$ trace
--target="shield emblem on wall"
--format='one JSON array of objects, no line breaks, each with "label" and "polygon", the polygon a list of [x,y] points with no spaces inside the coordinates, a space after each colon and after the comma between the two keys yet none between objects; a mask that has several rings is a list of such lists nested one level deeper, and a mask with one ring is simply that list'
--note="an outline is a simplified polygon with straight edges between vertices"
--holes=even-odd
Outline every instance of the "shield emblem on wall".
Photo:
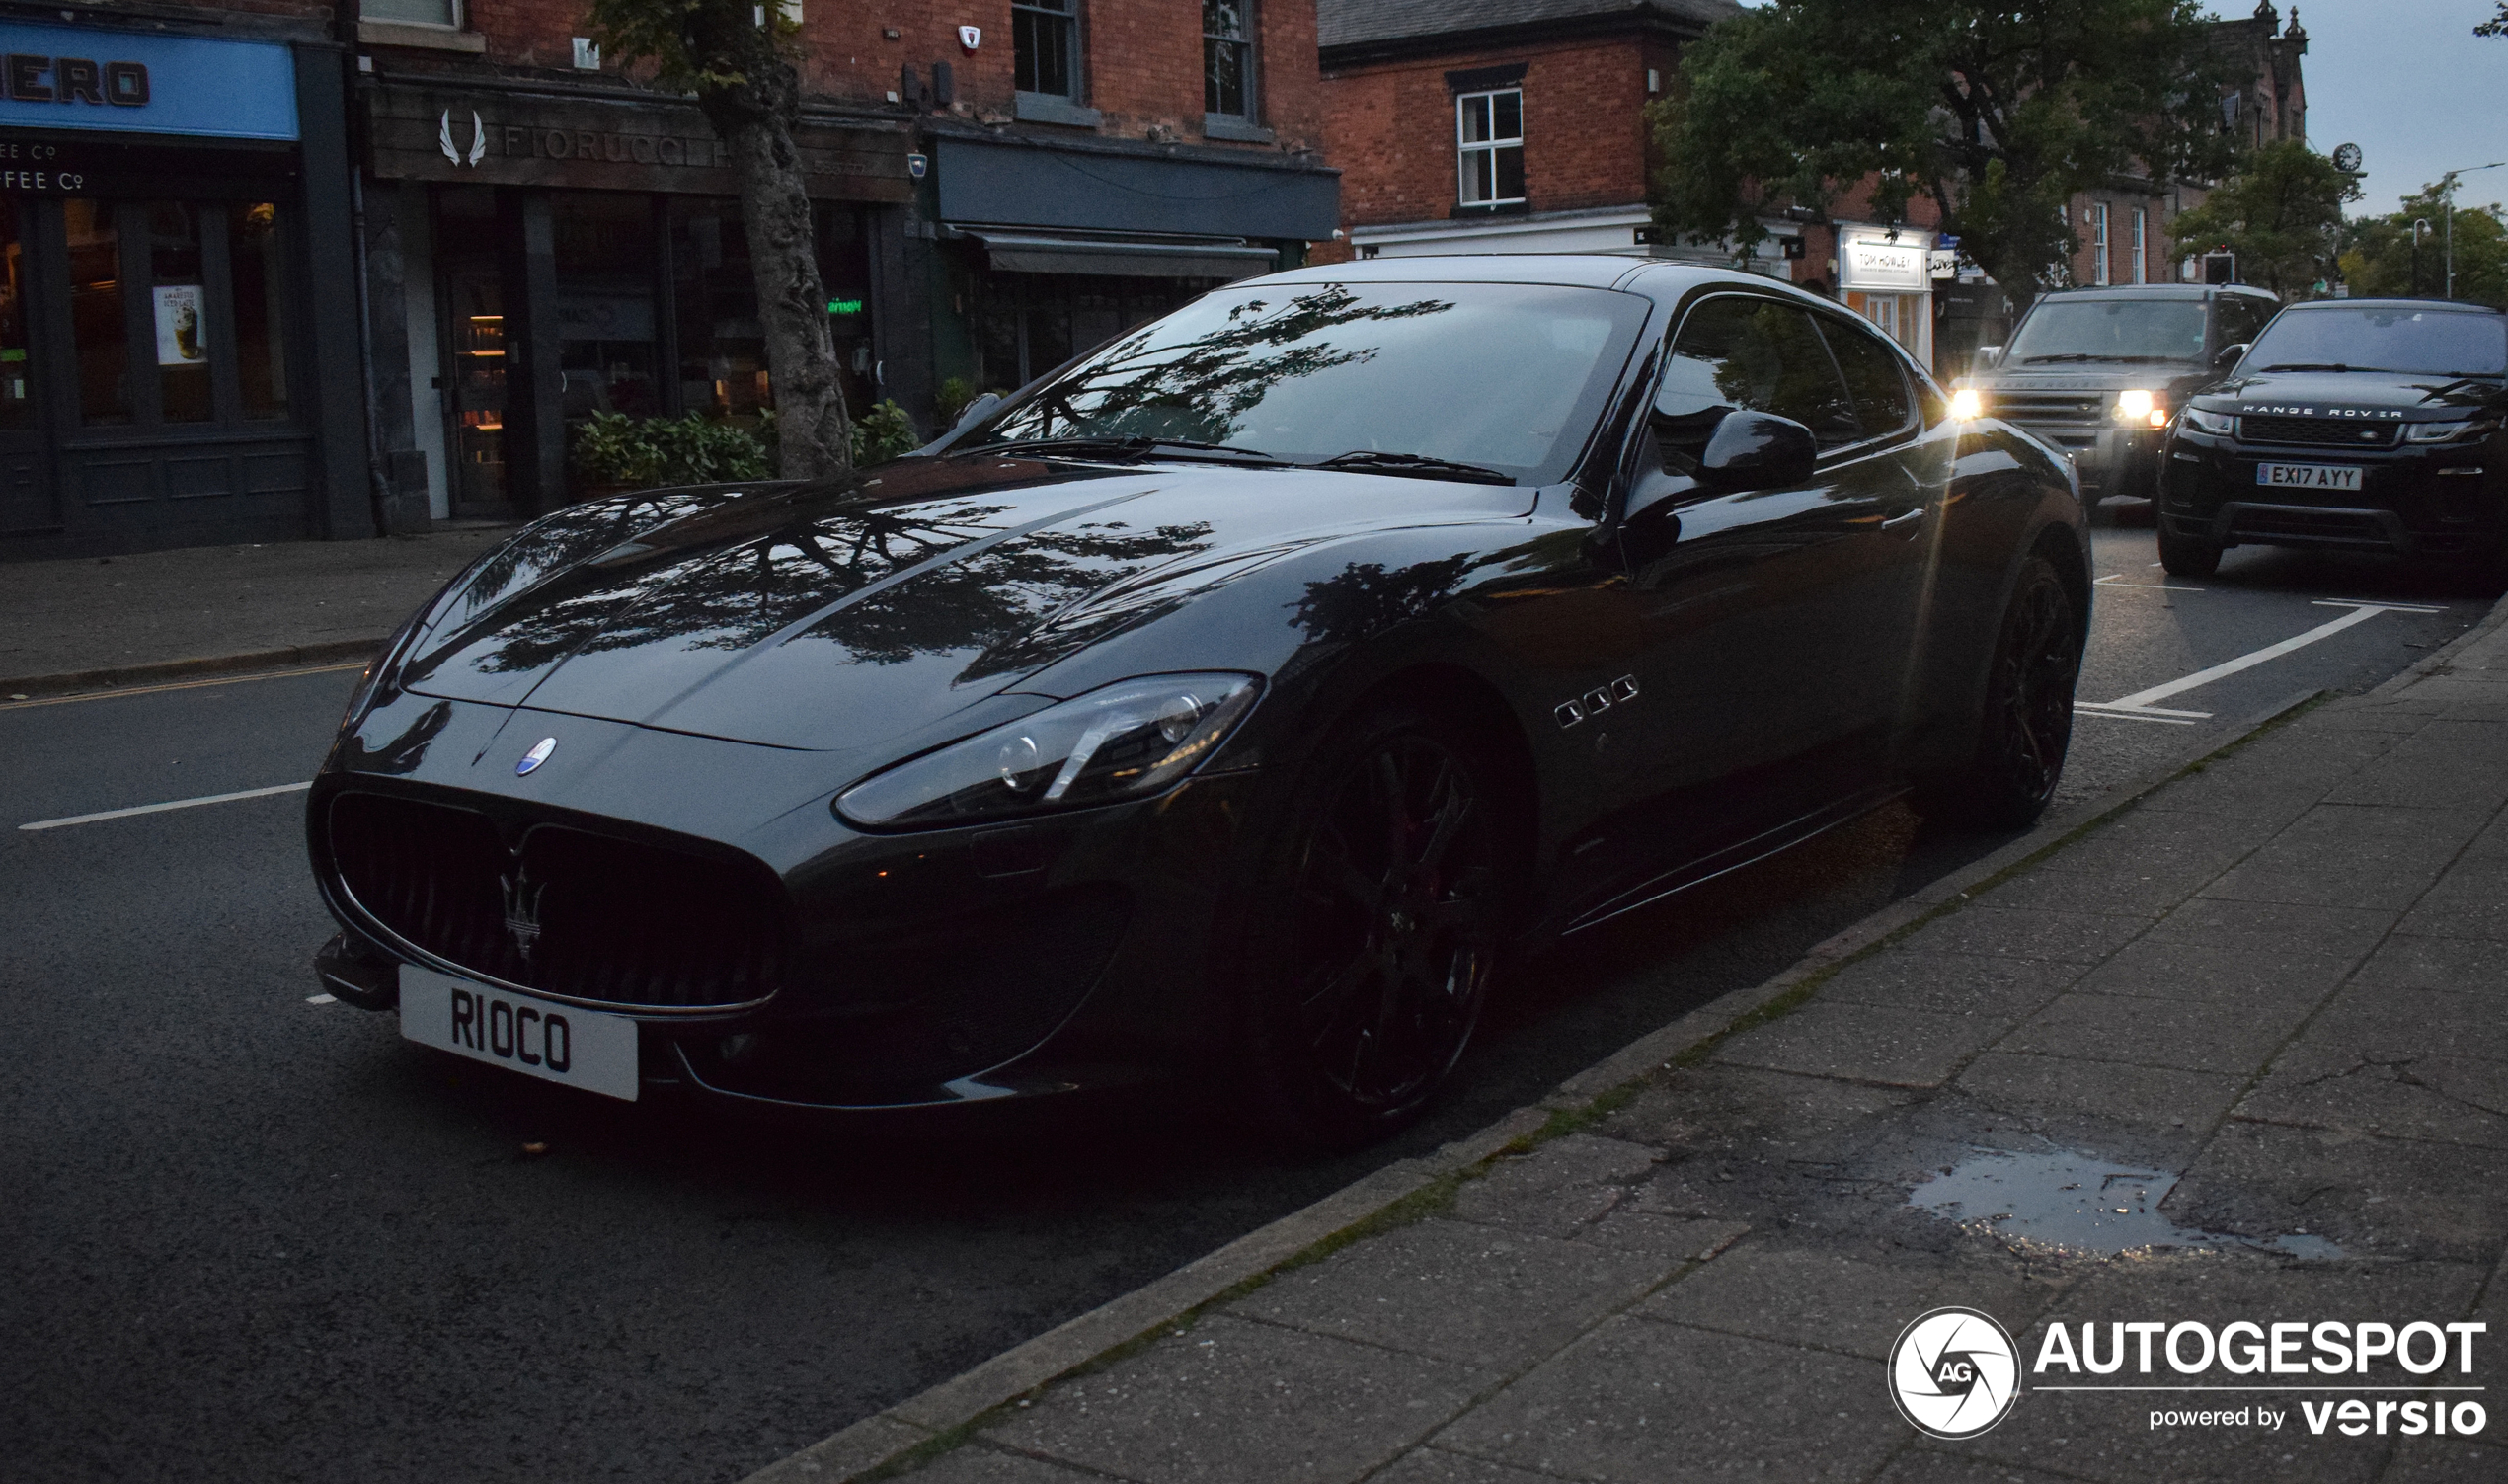
[{"label": "shield emblem on wall", "polygon": [[979,48],[981,35],[980,27],[961,25],[958,29],[959,38],[965,50],[972,52]]}]

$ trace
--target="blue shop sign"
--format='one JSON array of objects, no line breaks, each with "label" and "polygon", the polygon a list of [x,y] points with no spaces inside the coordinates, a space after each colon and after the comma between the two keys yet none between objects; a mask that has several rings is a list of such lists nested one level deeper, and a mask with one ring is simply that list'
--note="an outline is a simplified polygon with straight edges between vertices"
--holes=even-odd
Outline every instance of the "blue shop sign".
[{"label": "blue shop sign", "polygon": [[298,138],[292,56],[283,44],[241,41],[0,22],[0,125],[287,141]]}]

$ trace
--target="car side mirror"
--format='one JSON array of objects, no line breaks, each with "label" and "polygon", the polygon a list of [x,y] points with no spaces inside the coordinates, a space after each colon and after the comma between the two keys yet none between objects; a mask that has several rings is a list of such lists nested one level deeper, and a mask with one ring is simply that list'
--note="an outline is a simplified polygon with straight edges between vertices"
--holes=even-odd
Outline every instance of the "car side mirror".
[{"label": "car side mirror", "polygon": [[969,404],[960,417],[940,437],[914,451],[918,454],[935,454],[943,451],[961,435],[979,423],[1003,401],[1001,394],[988,392],[981,395]]},{"label": "car side mirror", "polygon": [[1724,492],[1770,489],[1808,481],[1814,472],[1818,451],[1815,436],[1807,426],[1791,420],[1756,411],[1734,411],[1720,420],[1699,458],[1697,478],[1703,484]]},{"label": "car side mirror", "polygon": [[1972,360],[1972,369],[1981,371],[1994,369],[1999,366],[2003,358],[2005,349],[2002,345],[1979,346]]},{"label": "car side mirror", "polygon": [[2214,367],[2217,371],[2226,371],[2235,364],[2251,348],[2251,343],[2240,343],[2224,348],[2215,358]]}]

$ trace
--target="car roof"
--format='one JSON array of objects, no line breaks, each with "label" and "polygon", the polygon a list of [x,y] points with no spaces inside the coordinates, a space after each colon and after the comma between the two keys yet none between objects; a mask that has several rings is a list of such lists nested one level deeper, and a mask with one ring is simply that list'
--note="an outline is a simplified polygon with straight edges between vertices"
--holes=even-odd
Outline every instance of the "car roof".
[{"label": "car roof", "polygon": [[1417,255],[1311,266],[1243,282],[1280,283],[1320,282],[1487,282],[1614,288],[1645,293],[1662,300],[1675,298],[1695,286],[1720,283],[1795,296],[1807,302],[1842,309],[1836,300],[1807,292],[1782,279],[1761,274],[1684,263],[1601,254],[1485,254]]},{"label": "car roof", "polygon": [[2287,312],[2309,312],[2324,310],[2369,308],[2448,311],[2495,316],[2508,312],[2485,305],[2443,299],[2399,297],[2323,299],[2287,306]]},{"label": "car roof", "polygon": [[2228,293],[2279,301],[2270,292],[2247,285],[2228,285],[2173,283],[2155,283],[2136,285],[2112,285],[2052,290],[2040,295],[2040,302],[2059,299],[2197,299]]}]

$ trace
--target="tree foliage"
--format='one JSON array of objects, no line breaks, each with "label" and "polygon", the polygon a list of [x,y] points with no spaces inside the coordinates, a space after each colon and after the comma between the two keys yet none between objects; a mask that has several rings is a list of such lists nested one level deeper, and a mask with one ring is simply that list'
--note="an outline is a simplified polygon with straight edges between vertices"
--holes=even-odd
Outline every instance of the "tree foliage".
[{"label": "tree foliage", "polygon": [[2493,18],[2474,27],[2474,35],[2484,37],[2508,37],[2508,0],[2502,0],[2496,5]]},{"label": "tree foliage", "polygon": [[1721,22],[1684,53],[1678,86],[1651,111],[1659,156],[1656,224],[1685,241],[1753,246],[1764,235],[1759,219],[1795,206],[1822,213],[1869,179],[1874,215],[1897,221],[1918,196],[1931,199],[1964,251],[2018,299],[2055,280],[2076,245],[2062,211],[2073,195],[2134,177],[2155,184],[2216,174],[2229,163],[2230,143],[2219,128],[2220,66],[2195,0],[1780,0]]},{"label": "tree foliage", "polygon": [[818,265],[815,223],[792,133],[799,117],[800,84],[794,57],[799,32],[778,3],[759,8],[752,0],[590,0],[587,25],[610,61],[649,69],[654,85],[691,96],[725,144],[738,179],[778,418],[775,422],[782,471],[789,477],[823,477],[849,469],[853,444]]},{"label": "tree foliage", "polygon": [[2222,246],[2236,254],[2240,276],[2288,299],[2307,296],[2316,282],[2335,278],[2343,226],[2342,204],[2362,197],[2354,179],[2297,139],[2265,142],[2242,159],[2236,171],[2197,206],[2177,216],[2169,231],[2180,252],[2198,252]]},{"label": "tree foliage", "polygon": [[[2433,185],[2402,200],[2399,212],[2356,220],[2349,226],[2338,262],[2353,296],[2406,295],[2414,292],[2412,273],[2412,221],[2422,219],[2431,226],[2421,246],[2419,292],[2433,297],[2445,292],[2445,200],[2440,187]],[[2473,206],[2459,202],[2454,219],[2456,298],[2508,309],[2508,216],[2497,203]]]}]

